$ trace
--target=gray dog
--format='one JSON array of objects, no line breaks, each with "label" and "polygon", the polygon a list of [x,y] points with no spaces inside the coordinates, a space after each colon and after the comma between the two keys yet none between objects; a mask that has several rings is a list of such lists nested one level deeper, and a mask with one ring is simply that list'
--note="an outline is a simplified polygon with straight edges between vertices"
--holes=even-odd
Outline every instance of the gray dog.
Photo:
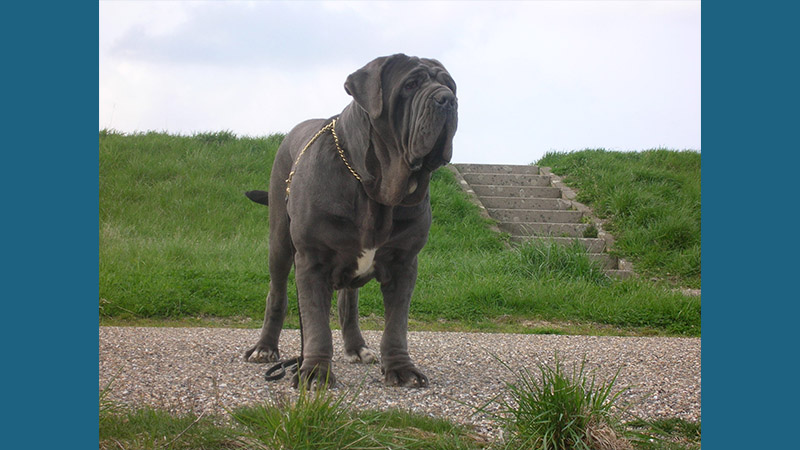
[{"label": "gray dog", "polygon": [[301,364],[291,383],[294,387],[322,382],[335,383],[331,368],[333,352],[329,315],[333,290],[338,290],[338,309],[346,357],[350,362],[377,363],[377,354],[366,345],[358,324],[358,289],[374,277],[381,285],[385,310],[385,328],[380,347],[381,370],[387,385],[422,387],[428,384],[427,377],[416,368],[408,354],[407,325],[409,306],[417,275],[417,255],[426,243],[431,222],[429,183],[432,172],[450,161],[457,122],[456,84],[440,62],[398,54],[376,59],[347,77],[344,87],[354,100],[338,115],[330,119],[313,119],[298,124],[285,138],[277,152],[272,170],[269,193],[255,190],[247,193],[252,200],[270,205],[269,266],[271,279],[262,332],[257,344],[245,353],[246,361],[267,362],[279,359],[278,342],[287,307],[287,278],[294,262],[303,342]]}]

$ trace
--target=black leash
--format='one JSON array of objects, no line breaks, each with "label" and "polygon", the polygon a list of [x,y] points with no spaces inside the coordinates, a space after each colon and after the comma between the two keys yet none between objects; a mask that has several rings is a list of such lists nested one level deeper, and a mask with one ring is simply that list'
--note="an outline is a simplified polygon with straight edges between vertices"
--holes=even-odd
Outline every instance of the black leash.
[{"label": "black leash", "polygon": [[266,371],[265,376],[266,381],[275,381],[283,378],[286,374],[286,370],[289,369],[293,374],[297,372],[302,362],[302,357],[296,357],[276,364]]}]

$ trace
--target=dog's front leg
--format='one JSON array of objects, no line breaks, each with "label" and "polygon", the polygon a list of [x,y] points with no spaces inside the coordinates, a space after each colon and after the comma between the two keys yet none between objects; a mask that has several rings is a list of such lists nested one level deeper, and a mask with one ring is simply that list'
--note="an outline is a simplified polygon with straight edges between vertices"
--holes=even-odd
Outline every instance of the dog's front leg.
[{"label": "dog's front leg", "polygon": [[391,279],[381,285],[384,300],[385,316],[385,328],[381,344],[381,368],[384,375],[384,382],[389,385],[412,387],[425,387],[429,384],[427,377],[415,367],[409,356],[407,340],[409,307],[417,276],[417,259],[415,255],[410,261],[396,261],[391,268]]},{"label": "dog's front leg", "polygon": [[303,344],[302,354],[303,362],[298,372],[293,378],[292,387],[312,387],[322,385],[332,386],[335,382],[335,378],[331,370],[333,351],[332,339],[329,318],[330,309],[333,290],[327,277],[324,266],[306,255],[297,252],[295,259],[295,276],[297,286]]},{"label": "dog's front leg", "polygon": [[360,329],[359,324],[358,297],[358,289],[343,289],[339,291],[337,303],[338,305],[339,319],[344,345],[345,355],[347,360],[352,363],[373,363],[378,362],[378,354],[367,346]]}]

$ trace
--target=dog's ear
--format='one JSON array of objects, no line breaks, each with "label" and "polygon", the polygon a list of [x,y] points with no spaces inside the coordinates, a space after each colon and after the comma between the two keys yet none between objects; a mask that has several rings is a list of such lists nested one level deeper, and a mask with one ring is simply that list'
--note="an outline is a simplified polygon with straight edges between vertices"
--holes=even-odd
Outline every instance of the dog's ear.
[{"label": "dog's ear", "polygon": [[260,190],[254,190],[245,192],[245,194],[249,199],[253,201],[264,205],[268,205],[268,192]]},{"label": "dog's ear", "polygon": [[360,106],[374,119],[380,116],[383,109],[382,74],[384,66],[391,57],[380,57],[375,59],[362,68],[351,74],[347,78],[344,85],[346,92],[353,97],[356,103]]}]

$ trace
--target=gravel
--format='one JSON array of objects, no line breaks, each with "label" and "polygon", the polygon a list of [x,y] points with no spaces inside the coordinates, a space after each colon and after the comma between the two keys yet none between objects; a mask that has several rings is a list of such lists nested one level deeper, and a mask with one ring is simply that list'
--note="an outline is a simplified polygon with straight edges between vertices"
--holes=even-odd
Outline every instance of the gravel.
[{"label": "gravel", "polygon": [[[433,332],[410,332],[408,338],[410,353],[416,364],[430,379],[430,387],[422,389],[389,387],[382,385],[379,365],[350,364],[344,359],[340,334],[334,331],[334,372],[338,380],[336,392],[345,393],[359,392],[354,401],[355,406],[380,410],[398,408],[474,426],[476,431],[489,435],[498,434],[497,426],[486,414],[474,414],[476,409],[504,392],[505,383],[514,379],[512,373],[495,359],[495,355],[515,370],[526,367],[538,375],[537,364],[552,364],[555,351],[568,369],[586,356],[588,370],[595,370],[599,379],[607,380],[620,370],[615,386],[627,389],[619,402],[629,405],[630,414],[647,419],[676,417],[691,421],[700,421],[701,365],[701,342],[699,338],[611,337]],[[110,385],[109,399],[131,406],[148,405],[176,412],[225,414],[231,408],[296,397],[296,391],[289,386],[288,378],[266,383],[264,374],[268,365],[248,363],[241,358],[244,351],[258,340],[259,329],[99,327],[99,389]],[[300,354],[299,330],[283,330],[280,347],[284,358]],[[377,349],[382,334],[378,331],[363,331],[367,344]]]}]

